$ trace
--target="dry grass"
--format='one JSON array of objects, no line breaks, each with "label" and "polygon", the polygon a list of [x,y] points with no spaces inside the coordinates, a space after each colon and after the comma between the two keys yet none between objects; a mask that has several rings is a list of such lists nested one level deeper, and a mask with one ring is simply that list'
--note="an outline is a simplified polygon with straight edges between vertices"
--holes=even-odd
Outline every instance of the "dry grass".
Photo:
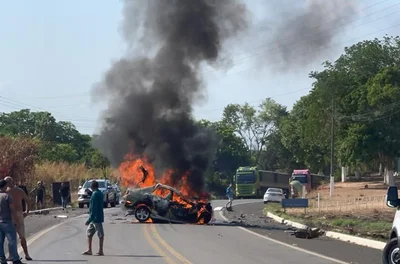
[{"label": "dry grass", "polygon": [[383,183],[379,182],[340,182],[335,184],[335,189],[334,187],[333,197],[329,197],[330,192],[329,184],[323,185],[314,190],[307,195],[311,198],[316,197],[319,192],[320,196],[329,198],[329,200],[342,200],[348,198],[360,197],[371,196],[382,196],[386,194],[387,186],[383,185]]},{"label": "dry grass", "polygon": [[[99,169],[87,169],[84,164],[69,164],[65,162],[45,162],[41,164],[36,164],[34,172],[32,176],[26,179],[25,185],[26,185],[29,191],[33,190],[36,186],[38,181],[43,181],[47,189],[46,193],[46,197],[47,205],[52,205],[52,183],[55,182],[66,181],[70,182],[71,189],[72,195],[72,201],[76,200],[76,193],[78,189],[78,186],[88,179],[93,178],[103,178],[105,173],[108,178],[115,182],[118,175],[115,170],[109,169],[106,171]],[[34,193],[32,193],[32,199],[34,202]]]},{"label": "dry grass", "polygon": [[289,209],[285,211],[277,205],[267,205],[264,210],[264,213],[271,212],[286,219],[298,222],[313,227],[318,227],[327,230],[341,232],[362,237],[370,238],[382,241],[387,241],[388,232],[389,232],[391,228],[395,210],[389,210],[384,212],[376,210],[371,210],[367,212],[348,213],[340,212],[329,213],[325,212],[318,213],[314,212],[310,212],[304,213],[304,209]]}]

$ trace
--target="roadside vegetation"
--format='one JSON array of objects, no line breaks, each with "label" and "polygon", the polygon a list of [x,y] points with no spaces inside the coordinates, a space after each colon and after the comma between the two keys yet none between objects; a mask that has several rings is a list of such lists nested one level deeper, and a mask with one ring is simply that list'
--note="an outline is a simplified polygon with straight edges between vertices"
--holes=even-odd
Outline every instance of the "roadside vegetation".
[{"label": "roadside vegetation", "polygon": [[[389,183],[397,160],[400,155],[400,111],[398,111],[400,98],[400,41],[398,37],[385,37],[381,39],[365,40],[344,49],[344,53],[334,62],[325,62],[323,70],[311,72],[309,76],[313,81],[310,92],[298,100],[290,111],[285,107],[271,98],[261,98],[257,105],[245,104],[229,104],[224,108],[222,117],[220,121],[199,120],[199,125],[215,129],[220,139],[218,148],[212,164],[206,175],[207,188],[215,198],[224,196],[226,186],[231,182],[236,169],[241,166],[256,165],[261,169],[289,173],[294,169],[309,168],[312,173],[329,174],[330,164],[331,120],[334,119],[335,151],[335,176],[338,180],[340,176],[339,166],[349,167],[349,175],[358,175],[357,180],[363,178],[366,182],[370,176],[376,174],[381,182]],[[18,111],[0,114],[0,150],[3,154],[0,158],[0,176],[12,173],[16,179],[23,179],[28,187],[33,188],[38,180],[43,180],[48,187],[53,181],[70,180],[73,184],[74,188],[86,179],[93,177],[106,177],[118,182],[118,172],[101,153],[92,146],[92,142],[96,135],[82,135],[70,121],[58,121],[48,112],[33,112],[28,109]],[[365,190],[363,196],[369,196],[372,192]],[[280,90],[272,86],[271,90]]]}]

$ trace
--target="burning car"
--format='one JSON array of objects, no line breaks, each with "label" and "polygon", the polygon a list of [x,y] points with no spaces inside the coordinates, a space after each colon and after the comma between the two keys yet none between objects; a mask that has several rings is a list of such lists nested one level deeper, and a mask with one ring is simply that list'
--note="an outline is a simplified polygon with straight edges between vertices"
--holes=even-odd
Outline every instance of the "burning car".
[{"label": "burning car", "polygon": [[141,188],[129,188],[123,198],[123,206],[140,222],[146,222],[165,221],[177,223],[187,223],[206,224],[211,221],[213,211],[210,203],[196,200],[189,200],[183,196],[181,192],[170,186],[159,183],[152,186]]}]

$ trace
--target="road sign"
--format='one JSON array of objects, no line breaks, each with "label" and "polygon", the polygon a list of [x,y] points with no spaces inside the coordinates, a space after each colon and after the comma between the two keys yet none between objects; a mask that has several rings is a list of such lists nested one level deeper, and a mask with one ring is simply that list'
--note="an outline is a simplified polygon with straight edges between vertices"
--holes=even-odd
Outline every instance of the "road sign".
[{"label": "road sign", "polygon": [[281,202],[282,208],[308,208],[308,199],[283,199]]}]

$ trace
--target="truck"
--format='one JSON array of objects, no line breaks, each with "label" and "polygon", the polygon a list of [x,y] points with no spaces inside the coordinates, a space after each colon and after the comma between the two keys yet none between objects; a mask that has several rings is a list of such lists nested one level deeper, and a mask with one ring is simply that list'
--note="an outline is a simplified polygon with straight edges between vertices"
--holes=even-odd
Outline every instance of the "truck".
[{"label": "truck", "polygon": [[309,170],[307,169],[302,169],[300,170],[294,170],[290,179],[290,189],[291,197],[294,198],[301,198],[303,195],[303,187],[305,187],[305,189],[306,193],[310,192],[312,188],[312,178]]},{"label": "truck", "polygon": [[234,177],[235,197],[238,198],[262,198],[265,192],[269,188],[281,188],[285,193],[289,193],[289,183],[290,175],[276,172],[263,170],[260,170],[255,166],[251,167],[240,167],[238,168]]},{"label": "truck", "polygon": [[300,197],[293,188],[291,182],[295,181],[301,185],[306,185],[306,192],[310,192],[312,188],[316,188],[322,180],[329,179],[329,176],[311,174],[308,169],[294,170],[292,174],[281,173],[272,171],[260,170],[255,166],[248,166],[246,167],[239,167],[236,172],[235,176],[233,178],[235,193],[235,198],[262,198],[265,192],[269,188],[280,188],[286,194],[287,199],[290,194],[293,198]]}]

